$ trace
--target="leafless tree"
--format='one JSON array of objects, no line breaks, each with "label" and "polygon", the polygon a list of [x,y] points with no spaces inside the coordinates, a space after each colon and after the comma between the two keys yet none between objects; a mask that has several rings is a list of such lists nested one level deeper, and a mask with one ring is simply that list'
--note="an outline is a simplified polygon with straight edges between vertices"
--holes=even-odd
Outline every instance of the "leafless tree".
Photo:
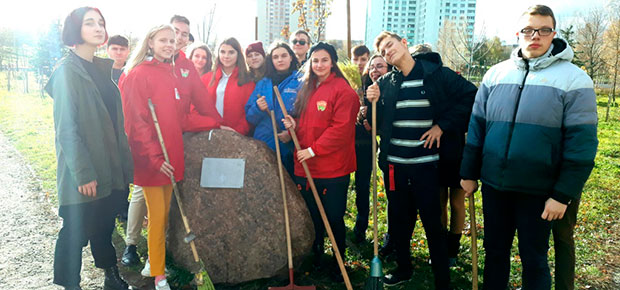
[{"label": "leafless tree", "polygon": [[604,47],[603,38],[606,28],[606,19],[604,10],[601,8],[593,8],[583,19],[583,24],[577,31],[577,44],[576,51],[588,75],[594,80],[597,78],[605,66],[603,57]]},{"label": "leafless tree", "polygon": [[620,11],[616,10],[612,10],[616,13],[611,13],[609,19],[610,25],[604,35],[604,48],[603,59],[605,60],[612,83],[612,89],[611,94],[609,94],[608,102],[606,110],[605,121],[608,121],[611,107],[615,102],[616,89],[618,82],[618,75],[620,71]]},{"label": "leafless tree", "polygon": [[213,23],[215,15],[216,7],[216,2],[213,2],[212,6],[211,7],[203,18],[202,22],[203,23],[197,24],[198,34],[199,35],[201,39],[200,40],[208,45],[211,34],[211,32],[213,28]]},{"label": "leafless tree", "polygon": [[462,71],[467,70],[466,78],[470,80],[475,62],[475,56],[484,57],[489,51],[489,46],[485,45],[487,41],[483,28],[479,35],[474,35],[473,27],[470,27],[466,21],[462,21],[458,24],[449,20],[445,20],[440,30],[437,49],[448,66],[457,71]]},{"label": "leafless tree", "polygon": [[333,0],[293,0],[291,13],[299,12],[298,23],[298,27],[308,32],[312,38],[312,42],[322,41],[326,36],[324,35],[327,19],[331,14],[331,7]]}]

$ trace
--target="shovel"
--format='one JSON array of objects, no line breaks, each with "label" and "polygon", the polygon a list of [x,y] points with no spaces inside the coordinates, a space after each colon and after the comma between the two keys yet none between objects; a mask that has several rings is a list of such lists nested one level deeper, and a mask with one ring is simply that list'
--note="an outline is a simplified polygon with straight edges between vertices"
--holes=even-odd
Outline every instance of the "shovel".
[{"label": "shovel", "polygon": [[[174,176],[170,177],[173,188],[173,191],[175,196],[186,232],[187,236],[184,238],[184,242],[189,244],[195,261],[201,268],[199,273],[195,274],[195,280],[198,290],[215,290],[214,286],[205,268],[203,261],[199,258],[194,241],[195,236],[191,231],[188,221],[184,212],[183,206]],[[166,162],[169,163],[169,159],[155,110],[154,105],[149,97],[148,103],[151,114],[163,154]]]},{"label": "shovel", "polygon": [[477,228],[475,210],[474,194],[472,193],[469,199],[469,207],[471,223],[471,240],[472,262],[472,290],[478,290],[478,263],[477,240]]}]

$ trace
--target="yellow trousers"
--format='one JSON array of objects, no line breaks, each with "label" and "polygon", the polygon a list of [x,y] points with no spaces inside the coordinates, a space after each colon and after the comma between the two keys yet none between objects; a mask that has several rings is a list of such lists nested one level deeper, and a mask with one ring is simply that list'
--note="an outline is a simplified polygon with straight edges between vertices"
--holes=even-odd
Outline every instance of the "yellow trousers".
[{"label": "yellow trousers", "polygon": [[147,240],[148,246],[148,253],[152,277],[164,275],[165,267],[165,254],[166,232],[172,193],[172,185],[156,186],[155,187],[143,186],[144,196],[147,208],[148,224],[148,236]]}]

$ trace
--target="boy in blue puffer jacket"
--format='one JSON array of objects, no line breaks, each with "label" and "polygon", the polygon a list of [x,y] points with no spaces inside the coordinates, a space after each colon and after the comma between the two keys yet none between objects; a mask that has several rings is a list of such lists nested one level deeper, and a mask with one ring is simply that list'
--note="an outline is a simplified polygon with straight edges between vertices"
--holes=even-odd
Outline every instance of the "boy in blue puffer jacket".
[{"label": "boy in blue puffer jacket", "polygon": [[[486,74],[478,91],[469,125],[468,136],[461,168],[462,186],[467,196],[476,191],[478,178],[482,181],[485,247],[486,253],[484,275],[484,289],[505,289],[508,284],[510,268],[510,251],[516,229],[519,239],[519,250],[523,266],[523,289],[551,289],[551,281],[547,258],[550,230],[565,219],[565,212],[573,223],[560,231],[569,233],[568,238],[554,235],[556,244],[572,241],[572,232],[582,189],[592,170],[597,147],[597,120],[596,101],[592,80],[580,69],[571,63],[573,52],[564,39],[554,38],[556,22],[552,11],[548,6],[538,5],[530,8],[521,16],[518,48],[513,52],[510,59],[494,66]],[[569,254],[555,252],[558,258]],[[556,263],[558,275],[562,265]],[[558,282],[555,289],[563,289]]]}]

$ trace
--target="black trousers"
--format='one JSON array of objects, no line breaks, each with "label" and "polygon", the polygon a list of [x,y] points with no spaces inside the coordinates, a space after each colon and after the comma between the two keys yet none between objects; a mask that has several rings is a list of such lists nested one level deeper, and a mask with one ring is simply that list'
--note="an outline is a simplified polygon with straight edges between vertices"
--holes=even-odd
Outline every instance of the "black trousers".
[{"label": "black trousers", "polygon": [[79,285],[81,279],[80,274],[82,263],[82,250],[90,241],[91,251],[97,268],[105,269],[116,265],[117,261],[116,252],[111,239],[115,224],[115,217],[125,197],[124,191],[114,191],[109,196],[89,203],[63,206],[59,207],[59,214],[63,219],[63,225],[59,233],[56,243],[54,261],[54,283],[66,287]]},{"label": "black trousers", "polygon": [[489,290],[504,289],[508,288],[510,269],[510,258],[513,239],[516,230],[519,242],[518,246],[523,268],[522,278],[524,290],[539,289],[551,289],[551,280],[547,256],[548,244],[552,223],[541,218],[548,197],[517,192],[500,191],[483,183],[482,188],[484,224],[484,247],[486,252],[484,274],[484,288]]},{"label": "black trousers", "polygon": [[356,195],[355,202],[357,210],[357,214],[354,231],[357,235],[364,235],[368,227],[369,213],[369,208],[370,182],[372,171],[372,144],[367,144],[364,143],[355,145],[357,168],[355,175],[355,189]]},{"label": "black trousers", "polygon": [[574,230],[577,220],[577,216],[580,200],[578,199],[569,204],[562,219],[554,221],[552,226],[552,230],[554,242],[555,256],[555,290],[574,290],[575,266],[575,255]]},{"label": "black trousers", "polygon": [[394,229],[390,234],[390,239],[394,240],[399,270],[408,272],[412,271],[410,242],[417,218],[418,212],[426,234],[435,282],[436,289],[449,289],[450,282],[446,238],[447,233],[441,222],[441,211],[437,165],[433,163],[420,165],[406,165],[388,164],[388,169],[386,181],[386,188],[390,195],[390,206],[389,210],[390,227]]},{"label": "black trousers", "polygon": [[[322,204],[342,258],[344,259],[346,245],[345,241],[346,235],[346,230],[344,220],[344,216],[346,208],[347,192],[350,176],[346,175],[341,177],[324,179],[313,179]],[[315,232],[314,248],[324,246],[325,228],[312,192],[306,178],[295,176],[295,181],[307,205],[313,221]]]}]

